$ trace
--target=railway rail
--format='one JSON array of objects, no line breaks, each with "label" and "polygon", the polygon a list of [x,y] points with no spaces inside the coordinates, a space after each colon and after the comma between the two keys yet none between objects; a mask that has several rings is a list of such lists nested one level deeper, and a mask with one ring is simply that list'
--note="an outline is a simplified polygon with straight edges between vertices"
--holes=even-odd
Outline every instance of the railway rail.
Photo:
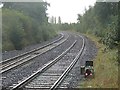
[{"label": "railway rail", "polygon": [[24,80],[18,84],[14,86],[13,86],[11,90],[15,90],[19,89],[23,88],[21,89],[25,88],[25,90],[34,89],[41,89],[46,88],[52,90],[56,89],[59,85],[64,79],[66,76],[74,66],[78,60],[82,53],[84,49],[85,45],[84,39],[81,35],[80,37],[82,38],[82,45],[80,50],[77,50],[79,49],[75,47],[78,46],[78,42],[76,39],[73,44],[60,55],[57,57],[52,61],[51,61],[44,66],[39,70],[33,74],[29,77]]},{"label": "railway rail", "polygon": [[[72,44],[75,39],[75,36],[73,34],[69,33],[65,33],[66,37],[69,36],[69,37],[64,43],[53,49],[39,56],[28,62],[22,64],[16,67],[11,69],[4,73],[2,73],[2,89],[5,90],[3,89],[7,90],[10,90],[11,87],[17,84],[31,75],[42,67],[42,66],[55,58],[60,54],[67,48]],[[55,46],[54,44],[53,46]]]},{"label": "railway rail", "polygon": [[68,39],[69,35],[68,34],[65,38],[64,36],[62,33],[62,36],[58,39],[41,47],[38,48],[30,51],[22,54],[6,60],[2,62],[0,63],[2,63],[0,67],[2,68],[1,73],[7,72],[7,71],[11,70],[11,69],[16,67],[29,61],[32,60],[37,57],[55,48],[56,47],[57,47],[63,43]]},{"label": "railway rail", "polygon": [[47,44],[32,50],[21,54],[8,59],[7,59],[0,61],[0,64],[4,64],[10,62],[10,61],[23,56],[27,54],[29,54],[36,51],[46,47],[54,43],[59,41],[64,38],[64,34],[63,33],[60,33],[61,35],[62,36],[58,39],[51,42]]}]

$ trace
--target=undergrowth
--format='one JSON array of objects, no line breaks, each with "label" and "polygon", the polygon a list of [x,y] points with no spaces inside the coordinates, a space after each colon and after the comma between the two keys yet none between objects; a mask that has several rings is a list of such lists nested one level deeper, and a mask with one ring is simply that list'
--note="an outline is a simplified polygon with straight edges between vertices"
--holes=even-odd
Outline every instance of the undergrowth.
[{"label": "undergrowth", "polygon": [[95,77],[94,79],[88,79],[82,82],[79,87],[82,88],[91,88],[89,87],[94,88],[118,88],[118,69],[117,54],[118,56],[117,51],[118,53],[117,49],[114,49],[110,50],[106,49],[106,46],[100,43],[99,42],[99,38],[94,37],[96,36],[89,35],[85,35],[87,36],[96,43],[97,49],[98,47],[98,53],[94,60]]}]

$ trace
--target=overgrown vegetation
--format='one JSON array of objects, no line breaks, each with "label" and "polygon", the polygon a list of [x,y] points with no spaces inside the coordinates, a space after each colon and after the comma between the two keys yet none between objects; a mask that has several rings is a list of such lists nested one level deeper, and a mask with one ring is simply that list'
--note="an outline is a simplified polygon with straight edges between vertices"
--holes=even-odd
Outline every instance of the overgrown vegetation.
[{"label": "overgrown vegetation", "polygon": [[[78,24],[79,28],[77,28],[77,31],[81,31],[80,32],[94,35],[100,38],[99,42],[107,46],[106,47],[105,49],[113,49],[118,48],[119,44],[120,46],[119,28],[119,21],[118,17],[120,16],[120,11],[118,5],[118,3],[113,2],[109,3],[111,2],[100,2],[102,3],[98,2],[100,3],[96,3],[94,7],[89,7],[89,10],[86,10],[84,15],[83,16],[79,14],[78,17],[79,24],[78,22],[77,26]],[[120,63],[119,59],[118,62]]]},{"label": "overgrown vegetation", "polygon": [[[119,20],[118,17],[120,14],[118,11],[119,10],[118,3],[112,3],[108,2],[106,3],[101,2],[97,3],[96,3],[94,7],[89,7],[89,10],[86,10],[84,15],[82,15],[78,14],[78,19],[79,23],[77,23],[77,31],[79,32],[86,33],[88,37],[88,34],[93,36],[96,36],[91,40],[95,40],[95,41],[97,44],[99,51],[98,49],[98,54],[95,60],[94,61],[95,74],[95,78],[91,80],[91,79],[86,81],[81,84],[82,87],[89,88],[89,87],[94,88],[118,88],[118,67],[120,62],[118,58],[118,51],[117,49],[120,43],[120,37],[118,36],[119,34],[119,28],[118,30],[119,22],[118,24]],[[95,38],[99,38],[100,39],[95,39]]]},{"label": "overgrown vegetation", "polygon": [[95,77],[96,78],[90,79],[85,80],[82,84],[81,82],[79,87],[82,88],[118,88],[118,82],[119,84],[118,77],[118,64],[117,60],[118,50],[116,49],[109,50],[105,50],[106,46],[105,45],[98,42],[100,38],[95,37],[97,36],[89,35],[87,33],[86,37],[87,36],[93,40],[96,44],[97,48],[99,49],[98,52],[98,53],[95,59],[94,60]]},{"label": "overgrown vegetation", "polygon": [[118,3],[113,3],[103,2],[105,3],[101,2],[102,3],[98,2],[100,3],[96,3],[94,7],[89,7],[89,10],[86,10],[84,15],[83,16],[79,14],[78,17],[78,19],[79,23],[78,23],[80,27],[77,31],[79,31],[85,33],[91,33],[97,36],[97,37],[101,37],[101,40],[100,41],[106,45],[111,49],[119,45],[118,44],[118,43],[120,39],[118,37],[118,32],[117,34],[118,30]]},{"label": "overgrown vegetation", "polygon": [[2,30],[3,51],[8,50],[18,49],[17,50],[21,49],[26,46],[32,44],[40,43],[54,37],[56,34],[56,33],[54,29],[51,24],[48,23],[48,19],[46,11],[49,4],[44,2],[38,3],[25,3],[20,2],[15,3],[11,2],[5,2],[2,11],[2,19],[3,19],[2,23],[3,31]]}]

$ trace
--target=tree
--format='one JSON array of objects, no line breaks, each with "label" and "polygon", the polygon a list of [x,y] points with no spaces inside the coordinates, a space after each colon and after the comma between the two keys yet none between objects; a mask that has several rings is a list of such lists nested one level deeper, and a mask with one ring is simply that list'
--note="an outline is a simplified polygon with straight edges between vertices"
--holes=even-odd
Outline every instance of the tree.
[{"label": "tree", "polygon": [[52,16],[50,22],[52,24],[56,24],[56,17]]},{"label": "tree", "polygon": [[58,24],[61,24],[61,17],[59,15],[58,20]]},{"label": "tree", "polygon": [[39,43],[43,41],[47,40],[55,36],[56,35],[56,31],[55,33],[54,29],[51,24],[48,23],[48,19],[46,11],[47,9],[47,3],[42,2],[38,3],[30,3],[26,2],[22,3],[14,2],[9,3],[5,2],[2,11],[2,16],[3,20],[2,25],[3,29],[2,33],[3,33],[2,39],[3,37],[3,51],[6,50],[21,49],[25,46],[32,44]]},{"label": "tree", "polygon": [[56,23],[56,16],[54,22],[55,20],[55,25]]},{"label": "tree", "polygon": [[[95,7],[89,7],[89,9],[84,11],[86,12],[82,15],[78,14],[78,24],[76,25],[77,27],[77,31],[79,31],[83,33],[90,33],[95,35],[101,38],[101,40],[100,41],[105,44],[111,49],[117,46],[120,39],[119,38],[117,32],[118,32],[117,25],[118,27],[118,23],[117,23],[119,19],[118,18],[118,3],[108,2],[101,2],[97,3],[93,6]],[[78,26],[79,24],[79,28]]]},{"label": "tree", "polygon": [[80,22],[82,18],[82,17],[79,13],[78,16],[78,18],[77,19],[79,24]]}]

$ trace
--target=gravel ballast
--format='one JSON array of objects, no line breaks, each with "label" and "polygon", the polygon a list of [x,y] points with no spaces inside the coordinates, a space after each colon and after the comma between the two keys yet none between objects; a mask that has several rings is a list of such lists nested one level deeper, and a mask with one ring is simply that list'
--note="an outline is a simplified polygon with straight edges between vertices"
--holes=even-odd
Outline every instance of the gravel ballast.
[{"label": "gravel ballast", "polygon": [[93,60],[97,54],[98,49],[96,47],[95,43],[88,38],[84,36],[85,38],[85,48],[82,55],[81,56],[76,64],[70,72],[69,75],[66,76],[66,78],[61,84],[62,86],[62,83],[67,83],[69,84],[65,87],[70,88],[77,88],[79,86],[80,82],[81,82],[84,80],[84,76],[82,75],[81,75],[80,71],[81,73],[80,66],[84,66],[85,65],[85,61]]},{"label": "gravel ballast", "polygon": [[61,36],[61,34],[60,34],[54,38],[44,42],[37,44],[35,44],[27,46],[21,50],[15,50],[9,51],[2,53],[2,60],[3,60],[16,56],[20,54],[22,54],[29,51],[42,46],[47,44],[51,42],[60,38]]},{"label": "gravel ballast", "polygon": [[60,54],[65,50],[73,43],[75,39],[74,36],[70,35],[69,39],[64,43],[58,47],[57,47],[46,53],[36,58],[32,61],[30,62],[25,65],[15,68],[17,69],[12,69],[8,72],[3,73],[3,76],[6,78],[3,78],[2,82],[3,88],[8,88],[9,90],[9,86],[13,86],[13,84],[19,84],[17,83],[23,80],[28,77],[40,68],[46,63],[50,61],[51,60],[52,60]]},{"label": "gravel ballast", "polygon": [[[71,63],[71,61],[72,63],[74,59],[79,51],[79,47],[80,49],[82,47],[82,43],[81,43],[82,41],[83,40],[77,37],[76,38],[77,42],[76,43],[72,48],[72,49],[69,50],[60,60],[48,69],[43,73],[42,73],[37,77],[29,83],[28,82],[27,87],[30,87],[30,88],[33,87],[34,88],[35,87],[39,87],[40,89],[41,90],[43,89],[44,90],[44,88],[51,87],[52,84],[53,86],[53,84],[68,67]],[[22,90],[29,90],[29,88],[28,89],[25,88],[25,89]],[[48,83],[47,85],[45,84]]]},{"label": "gravel ballast", "polygon": [[[8,72],[3,73],[3,77],[2,82],[3,88],[8,89],[10,89],[10,86],[14,86],[12,85],[17,84],[23,80],[31,75],[45,64],[54,59],[55,58],[64,51],[76,40],[74,34],[68,33],[70,36],[66,42],[60,45],[60,46],[53,49],[38,57],[24,65],[21,65],[21,66],[14,69],[12,69]],[[76,88],[79,82],[80,83],[82,81],[83,77],[84,76],[80,75],[80,66],[85,64],[85,61],[89,60],[93,60],[94,56],[95,57],[97,53],[97,49],[93,41],[92,42],[89,38],[85,37],[85,48],[82,55],[81,56],[76,64],[73,68],[72,71],[71,70],[68,76],[67,76],[65,81],[69,83],[67,87],[70,88]],[[45,44],[38,44],[40,45],[30,46],[30,48],[28,50],[32,49],[36,47],[36,48]],[[9,57],[13,57],[7,54],[3,54]],[[27,52],[23,50],[22,52],[21,50],[22,53]],[[14,54],[16,51],[15,52],[13,51],[14,56],[17,54]],[[57,37],[55,38],[57,38],[61,37],[59,36]],[[9,53],[11,52],[6,52]],[[49,44],[49,41],[48,42]]]}]

